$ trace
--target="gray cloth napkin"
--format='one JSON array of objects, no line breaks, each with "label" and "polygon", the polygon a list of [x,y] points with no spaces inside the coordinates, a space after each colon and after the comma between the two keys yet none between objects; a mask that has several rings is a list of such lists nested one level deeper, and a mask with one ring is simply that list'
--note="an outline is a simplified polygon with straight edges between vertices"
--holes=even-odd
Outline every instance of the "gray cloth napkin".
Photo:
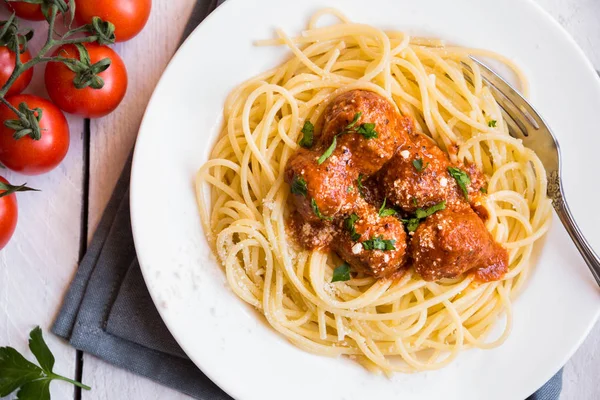
[{"label": "gray cloth napkin", "polygon": [[[198,399],[211,400],[232,399],[202,373],[188,358],[170,334],[160,317],[146,288],[136,257],[130,224],[129,205],[129,181],[131,162],[131,156],[125,166],[92,240],[66,295],[61,309],[52,330],[55,334],[68,340],[75,348],[96,356],[115,365],[151,379]],[[184,32],[183,39],[213,10],[225,0],[199,0]],[[562,385],[562,370],[546,384],[527,400],[558,400]]]}]

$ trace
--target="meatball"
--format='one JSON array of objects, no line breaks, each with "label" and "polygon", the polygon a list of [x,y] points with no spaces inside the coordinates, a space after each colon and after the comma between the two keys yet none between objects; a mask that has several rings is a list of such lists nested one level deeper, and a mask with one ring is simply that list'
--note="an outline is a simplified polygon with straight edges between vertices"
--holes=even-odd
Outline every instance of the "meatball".
[{"label": "meatball", "polygon": [[[326,149],[337,135],[337,145],[345,145],[354,155],[354,165],[358,173],[369,176],[378,171],[395,153],[397,149],[408,141],[408,133],[413,124],[410,120],[402,117],[391,102],[376,93],[363,90],[353,90],[337,96],[324,112],[322,119],[322,129],[318,141],[318,146]],[[373,129],[376,133],[376,137],[361,134],[359,128],[364,128],[363,124],[374,124]]]},{"label": "meatball", "polygon": [[[358,195],[358,191],[353,189],[359,174],[352,166],[352,154],[344,145],[336,148],[326,162],[319,165],[317,161],[319,154],[301,147],[289,160],[285,172],[285,180],[291,187],[293,199],[297,210],[306,221],[318,222],[322,220],[328,220],[348,214],[352,210]],[[298,191],[298,186],[306,188]]]},{"label": "meatball", "polygon": [[377,209],[361,199],[358,203],[355,212],[342,223],[338,230],[339,234],[332,243],[333,248],[341,258],[348,262],[354,269],[377,278],[388,277],[404,267],[406,255],[406,235],[402,223],[393,216],[379,217]]},{"label": "meatball", "polygon": [[378,176],[382,188],[389,201],[395,204],[407,212],[413,212],[418,208],[427,208],[445,200],[447,205],[460,203],[464,197],[454,178],[450,176],[448,169],[452,165],[444,152],[428,139],[420,135],[415,135],[410,143],[401,147],[396,155],[384,168]]},{"label": "meatball", "polygon": [[482,221],[472,209],[466,207],[457,212],[447,208],[427,218],[416,230],[410,244],[410,251],[415,270],[427,281],[434,281],[443,278],[453,278],[468,271],[475,270],[477,278],[483,281],[496,280],[505,274],[508,268],[508,254],[506,250],[496,243]]}]

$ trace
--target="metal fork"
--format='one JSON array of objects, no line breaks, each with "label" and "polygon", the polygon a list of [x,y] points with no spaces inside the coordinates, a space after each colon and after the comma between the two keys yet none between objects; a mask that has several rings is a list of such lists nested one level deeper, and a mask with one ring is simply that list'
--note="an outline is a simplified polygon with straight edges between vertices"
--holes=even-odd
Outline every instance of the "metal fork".
[{"label": "metal fork", "polygon": [[[560,149],[557,141],[549,127],[530,103],[504,79],[481,61],[471,57],[472,60],[480,66],[482,79],[491,92],[501,108],[503,116],[507,122],[511,136],[521,140],[524,145],[534,151],[543,163],[548,179],[547,193],[552,202],[554,208],[564,226],[589,268],[599,286],[600,286],[600,259],[588,243],[572,216],[564,195],[561,180],[561,162]],[[467,64],[463,63],[465,79],[471,82],[473,81],[473,72]]]}]

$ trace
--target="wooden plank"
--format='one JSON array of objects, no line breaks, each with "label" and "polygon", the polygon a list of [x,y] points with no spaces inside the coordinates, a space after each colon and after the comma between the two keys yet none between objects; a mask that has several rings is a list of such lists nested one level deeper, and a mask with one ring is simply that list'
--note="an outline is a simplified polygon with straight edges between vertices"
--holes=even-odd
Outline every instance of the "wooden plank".
[{"label": "wooden plank", "polygon": [[[0,252],[0,345],[9,345],[16,348],[29,359],[34,359],[27,347],[28,332],[37,324],[42,327],[47,341],[56,358],[56,371],[70,377],[75,376],[75,350],[65,342],[49,333],[50,328],[61,304],[63,296],[76,270],[79,255],[83,160],[82,155],[83,119],[67,115],[71,133],[71,143],[67,157],[59,167],[48,174],[35,177],[27,177],[1,170],[0,174],[13,183],[27,182],[30,186],[41,189],[42,193],[23,193],[18,195],[19,211],[18,227],[14,237],[5,249]],[[43,81],[44,65],[36,67],[34,78],[27,92],[47,97]],[[52,399],[71,399],[74,392],[73,386],[62,381],[51,385]],[[45,39],[47,26],[43,23],[25,24],[38,28],[31,44],[32,50],[38,50]],[[3,11],[0,15],[0,19],[6,20],[8,14]]]},{"label": "wooden plank", "polygon": [[[115,49],[121,56],[128,67],[129,83],[128,92],[122,104],[116,112],[104,118],[91,122],[90,161],[89,228],[88,237],[92,235],[99,221],[121,171],[123,165],[134,143],[145,108],[158,80],[178,46],[180,37],[196,0],[182,0],[178,1],[156,0],[148,24],[143,32],[131,41],[116,45]],[[125,399],[183,399],[188,397],[170,389],[161,386],[149,380],[117,368],[90,355],[84,355],[83,372],[83,379],[94,387],[93,392],[82,392],[82,400]]]}]

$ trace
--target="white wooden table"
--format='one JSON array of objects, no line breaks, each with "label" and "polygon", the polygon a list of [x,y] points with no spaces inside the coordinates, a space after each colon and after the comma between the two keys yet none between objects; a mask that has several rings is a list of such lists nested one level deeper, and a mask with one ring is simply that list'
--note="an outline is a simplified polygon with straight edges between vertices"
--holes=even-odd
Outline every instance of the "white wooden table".
[{"label": "white wooden table", "polygon": [[[30,186],[42,189],[43,193],[25,193],[19,197],[20,220],[14,239],[0,254],[0,345],[10,345],[30,356],[26,348],[29,329],[38,324],[48,332],[83,251],[97,224],[135,139],[142,116],[155,85],[174,52],[195,0],[154,0],[151,18],[145,30],[134,40],[114,46],[128,66],[129,76],[128,94],[119,109],[110,116],[90,122],[89,131],[84,120],[69,116],[72,141],[68,156],[59,168],[48,175],[26,179]],[[71,385],[60,383],[51,384],[53,399],[125,399],[130,400],[183,399],[188,397],[115,367],[87,354],[77,361],[76,351],[63,341],[46,332],[47,339],[56,357],[56,371],[73,377],[80,368],[83,381],[94,388],[91,392],[76,393]],[[535,0],[567,29],[586,53],[596,68],[600,70],[600,0]],[[600,399],[600,385],[596,379],[600,370],[600,323],[565,367],[562,400],[585,400]],[[42,76],[43,68],[38,68],[30,90],[44,94]],[[2,172],[13,183],[22,183],[24,177]],[[44,33],[40,30],[38,41]]]}]

